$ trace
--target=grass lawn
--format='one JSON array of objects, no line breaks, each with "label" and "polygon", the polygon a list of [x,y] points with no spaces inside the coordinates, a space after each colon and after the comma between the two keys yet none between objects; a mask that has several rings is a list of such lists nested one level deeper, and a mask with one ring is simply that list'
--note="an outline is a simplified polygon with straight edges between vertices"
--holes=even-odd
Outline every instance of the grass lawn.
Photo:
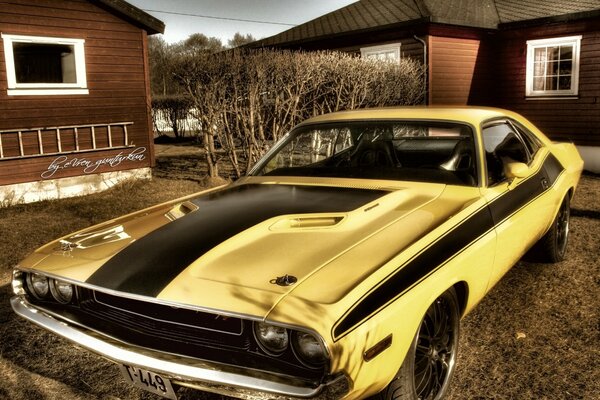
[{"label": "grass lawn", "polygon": [[[572,205],[571,234],[566,261],[555,265],[546,265],[521,262],[513,268],[472,313],[463,320],[458,365],[448,399],[599,399],[600,384],[600,176],[584,176]],[[162,177],[149,181],[123,185],[103,193],[79,198],[16,206],[0,209],[0,330],[0,399],[156,399],[153,395],[142,392],[124,383],[116,365],[80,349],[18,317],[10,310],[10,275],[13,265],[38,246],[67,233],[153,204],[197,191],[203,188],[198,179],[192,180],[195,155],[189,155],[186,163],[178,163],[176,158],[159,160],[156,176]],[[216,399],[222,397],[183,389],[179,391],[180,399]]]}]

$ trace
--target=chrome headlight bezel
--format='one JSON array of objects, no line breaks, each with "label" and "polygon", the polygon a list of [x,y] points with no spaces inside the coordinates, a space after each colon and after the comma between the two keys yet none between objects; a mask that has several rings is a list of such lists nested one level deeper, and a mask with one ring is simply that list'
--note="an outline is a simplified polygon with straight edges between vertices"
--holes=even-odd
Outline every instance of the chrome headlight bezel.
[{"label": "chrome headlight bezel", "polygon": [[[261,349],[267,354],[273,356],[278,356],[284,353],[289,348],[290,342],[290,333],[288,329],[284,327],[263,322],[254,321],[253,326],[253,333],[256,341]],[[268,330],[273,334],[279,336],[279,339],[283,342],[280,346],[275,346],[267,341],[268,339],[264,337],[266,333],[261,332],[261,328]]]},{"label": "chrome headlight bezel", "polygon": [[[291,336],[291,347],[297,359],[304,365],[310,368],[320,368],[327,363],[329,356],[327,349],[324,342],[319,336],[314,334],[314,333],[302,331],[294,331]],[[306,348],[307,345],[313,346],[313,352],[315,347],[320,354],[318,359],[311,359]]]},{"label": "chrome headlight bezel", "polygon": [[24,272],[18,269],[14,269],[13,271],[11,284],[12,288],[14,294],[18,296],[24,296],[28,293],[25,288],[26,282],[25,283],[26,278]]},{"label": "chrome headlight bezel", "polygon": [[[50,279],[50,291],[54,300],[61,304],[67,304],[71,303],[74,297],[75,293],[75,289],[74,285],[68,282],[56,279]],[[68,288],[65,292],[64,288]]]},{"label": "chrome headlight bezel", "polygon": [[[46,299],[50,291],[50,281],[48,277],[44,275],[36,273],[27,273],[26,278],[26,283],[27,291],[34,297],[39,300]],[[36,287],[35,282],[45,282],[45,288],[40,293]],[[41,284],[44,285],[44,283]]]}]

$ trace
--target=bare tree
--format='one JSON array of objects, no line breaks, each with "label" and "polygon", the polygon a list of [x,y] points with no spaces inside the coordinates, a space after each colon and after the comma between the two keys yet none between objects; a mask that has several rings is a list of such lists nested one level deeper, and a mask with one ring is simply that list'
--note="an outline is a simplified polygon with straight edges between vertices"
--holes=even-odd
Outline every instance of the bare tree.
[{"label": "bare tree", "polygon": [[251,34],[248,34],[244,35],[238,32],[236,32],[233,38],[229,40],[228,41],[228,47],[231,48],[235,48],[240,47],[246,44],[256,41],[256,37],[255,39]]}]

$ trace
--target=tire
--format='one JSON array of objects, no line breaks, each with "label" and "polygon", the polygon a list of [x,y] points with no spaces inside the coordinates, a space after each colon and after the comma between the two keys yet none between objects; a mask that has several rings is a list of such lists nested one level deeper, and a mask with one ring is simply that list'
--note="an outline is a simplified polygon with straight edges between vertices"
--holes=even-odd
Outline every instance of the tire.
[{"label": "tire", "polygon": [[446,395],[454,369],[458,347],[460,314],[458,301],[455,290],[451,288],[440,296],[428,309],[422,321],[412,344],[399,370],[394,378],[383,391],[372,397],[372,399],[383,400],[440,400]]},{"label": "tire", "polygon": [[530,251],[528,255],[527,260],[544,263],[556,263],[564,260],[567,246],[569,231],[570,205],[570,199],[568,193],[564,198],[559,209],[558,213],[549,230],[534,246]]}]

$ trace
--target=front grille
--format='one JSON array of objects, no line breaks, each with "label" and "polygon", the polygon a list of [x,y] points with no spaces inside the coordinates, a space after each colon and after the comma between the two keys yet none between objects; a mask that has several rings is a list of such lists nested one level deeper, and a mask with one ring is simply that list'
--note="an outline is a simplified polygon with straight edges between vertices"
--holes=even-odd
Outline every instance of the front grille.
[{"label": "front grille", "polygon": [[103,293],[84,289],[81,293],[80,304],[82,310],[106,321],[112,321],[129,330],[143,334],[147,333],[166,340],[175,340],[185,343],[201,345],[218,345],[247,350],[251,344],[243,337],[244,323],[240,318],[228,318],[213,314],[186,309],[169,307],[165,305],[124,298]]},{"label": "front grille", "polygon": [[[263,353],[253,335],[252,321],[175,307],[117,296],[81,287],[77,291],[78,305],[62,305],[44,301],[39,303],[50,310],[91,329],[127,343],[159,351],[181,355],[233,366],[265,371],[298,378],[307,384],[316,386],[321,382],[327,371],[325,367],[317,369],[307,368],[298,361],[291,349],[276,357]],[[38,303],[36,299],[31,299],[33,303]]]},{"label": "front grille", "polygon": [[94,291],[93,296],[96,303],[108,306],[125,313],[132,315],[146,316],[155,320],[201,329],[226,333],[236,335],[242,334],[242,321],[238,318],[233,318],[194,310],[171,306],[153,303],[110,295],[102,292]]}]

